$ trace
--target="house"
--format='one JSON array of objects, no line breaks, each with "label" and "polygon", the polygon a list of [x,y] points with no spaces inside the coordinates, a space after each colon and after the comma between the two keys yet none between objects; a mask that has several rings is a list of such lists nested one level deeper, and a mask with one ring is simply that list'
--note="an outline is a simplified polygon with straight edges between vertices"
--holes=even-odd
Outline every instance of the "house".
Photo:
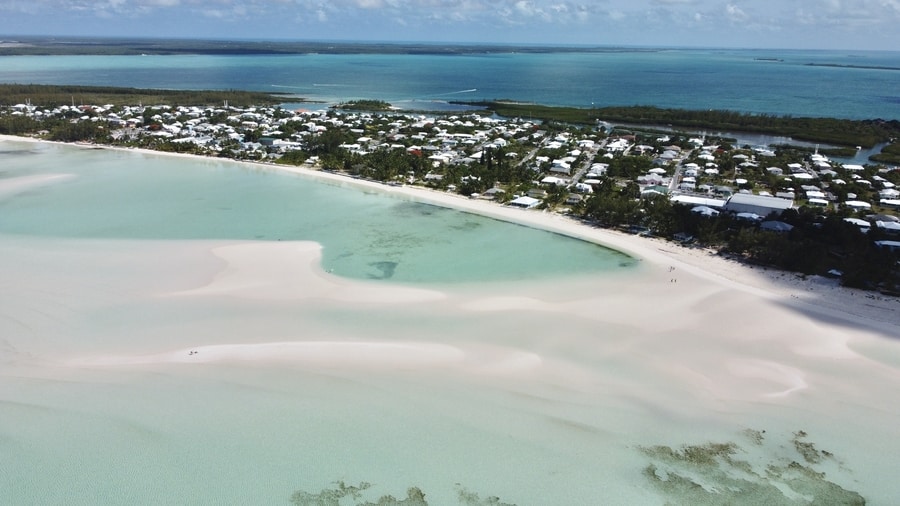
[{"label": "house", "polygon": [[574,205],[579,203],[583,201],[583,196],[578,194],[573,193],[568,195],[565,201],[566,205]]},{"label": "house", "polygon": [[587,193],[593,193],[593,187],[586,182],[579,182],[574,185],[574,189],[576,192]]},{"label": "house", "polygon": [[760,224],[760,229],[765,230],[782,233],[790,232],[794,227],[787,223],[779,221],[771,220],[773,221],[765,221]]},{"label": "house", "polygon": [[875,241],[875,245],[881,248],[887,249],[893,252],[900,252],[900,241],[884,240],[878,240],[880,241]]},{"label": "house", "polygon": [[509,202],[510,206],[523,208],[528,209],[538,206],[542,202],[538,199],[527,196],[521,196]]},{"label": "house", "polygon": [[500,197],[504,192],[502,188],[493,187],[483,192],[483,196],[490,199],[496,199]]},{"label": "house", "polygon": [[890,221],[876,221],[875,224],[876,228],[886,233],[891,234],[900,234],[900,222]]},{"label": "house", "polygon": [[551,176],[547,176],[541,180],[541,184],[550,185],[562,186],[567,185],[568,181],[557,177]]},{"label": "house", "polygon": [[724,207],[725,201],[717,199],[708,198],[686,195],[675,195],[669,200],[674,203],[693,206],[702,205],[718,209]]},{"label": "house", "polygon": [[778,197],[774,197],[759,195],[738,193],[730,196],[724,206],[725,210],[734,213],[753,213],[763,216],[768,216],[773,213],[779,215],[784,211],[793,207],[793,200]]},{"label": "house", "polygon": [[569,162],[563,159],[554,160],[550,170],[552,172],[559,173],[567,175],[571,174],[571,170],[572,168]]},{"label": "house", "polygon": [[846,207],[856,211],[868,210],[871,209],[871,204],[863,201],[854,200],[844,201],[843,205]]}]

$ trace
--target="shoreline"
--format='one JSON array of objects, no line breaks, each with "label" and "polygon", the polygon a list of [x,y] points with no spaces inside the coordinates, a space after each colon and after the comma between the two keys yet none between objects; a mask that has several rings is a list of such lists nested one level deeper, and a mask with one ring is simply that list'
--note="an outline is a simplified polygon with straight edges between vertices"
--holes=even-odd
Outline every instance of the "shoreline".
[{"label": "shoreline", "polygon": [[448,208],[510,223],[556,233],[616,250],[660,269],[679,268],[718,284],[778,301],[807,313],[814,313],[822,317],[836,317],[882,331],[895,332],[900,324],[900,299],[875,292],[843,287],[836,280],[817,276],[805,277],[792,272],[745,264],[719,256],[713,249],[686,247],[656,238],[648,238],[609,229],[594,227],[563,215],[542,211],[515,209],[492,202],[470,199],[463,196],[415,186],[393,186],[306,167],[247,161],[180,153],[172,153],[140,148],[130,148],[98,144],[70,143],[0,134],[0,141],[44,143],[82,148],[139,153],[144,155],[176,157],[201,161],[224,161],[259,170],[293,175],[321,183],[363,191],[374,191],[397,198]]},{"label": "shoreline", "polygon": [[[532,280],[422,286],[339,277],[322,269],[320,244],[310,240],[146,239],[5,235],[0,245],[9,290],[0,309],[4,371],[0,396],[10,411],[0,429],[11,436],[10,459],[24,463],[7,473],[10,484],[43,479],[48,454],[63,463],[50,485],[21,493],[32,502],[51,503],[71,495],[72,484],[91,483],[81,495],[95,500],[115,493],[172,502],[196,493],[196,482],[215,483],[227,462],[237,462],[236,491],[225,490],[215,503],[247,503],[343,479],[399,487],[420,485],[436,498],[454,482],[522,504],[597,504],[616,496],[629,505],[678,501],[680,494],[654,490],[649,464],[720,490],[732,485],[715,480],[719,467],[702,477],[647,454],[644,449],[736,442],[741,448],[735,458],[759,467],[750,485],[794,491],[795,475],[766,472],[795,462],[875,504],[889,504],[898,491],[889,466],[871,455],[896,453],[898,442],[892,436],[898,409],[885,401],[898,395],[897,300],[872,298],[825,282],[747,266],[702,249],[590,226],[564,215],[515,208],[416,187],[396,187],[308,169],[143,150],[133,156],[110,152],[84,158],[122,168],[166,160],[152,155],[188,157],[223,174],[245,172],[254,177],[279,174],[408,201],[440,206],[581,239],[621,251],[638,259],[632,269]],[[81,156],[67,147],[13,144],[21,152],[44,152],[56,162],[36,174],[26,158],[0,184],[16,191],[59,182],[67,159]],[[136,150],[80,144],[83,149]],[[179,466],[185,462],[200,462],[187,474]],[[801,454],[814,443],[823,453]],[[455,503],[451,489],[439,504]]]}]

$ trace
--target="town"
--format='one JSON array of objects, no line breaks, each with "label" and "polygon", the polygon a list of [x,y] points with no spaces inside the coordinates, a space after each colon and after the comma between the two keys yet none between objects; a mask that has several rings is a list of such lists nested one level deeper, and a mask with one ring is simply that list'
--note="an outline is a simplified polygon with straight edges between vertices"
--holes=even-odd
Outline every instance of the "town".
[{"label": "town", "polygon": [[0,132],[66,142],[87,142],[266,163],[298,165],[394,185],[416,185],[505,205],[563,213],[590,224],[714,248],[745,261],[801,273],[836,276],[847,286],[896,293],[900,277],[897,256],[900,251],[900,170],[883,164],[860,165],[834,162],[816,149],[793,146],[738,146],[733,139],[640,127],[628,128],[601,123],[585,126],[523,118],[504,118],[473,107],[430,113],[393,110],[384,102],[379,111],[363,110],[354,102],[306,110],[276,106],[236,107],[224,102],[219,106],[123,105],[63,105],[45,108],[27,102],[0,108]]}]

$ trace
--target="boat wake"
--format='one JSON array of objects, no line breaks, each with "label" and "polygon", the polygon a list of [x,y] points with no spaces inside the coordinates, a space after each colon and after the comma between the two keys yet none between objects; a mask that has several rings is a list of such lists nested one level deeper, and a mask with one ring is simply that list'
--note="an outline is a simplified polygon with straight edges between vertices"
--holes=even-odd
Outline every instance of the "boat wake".
[{"label": "boat wake", "polygon": [[476,92],[478,88],[472,88],[474,89],[469,89],[458,91],[440,94],[436,95],[437,96],[443,96],[460,94]]}]

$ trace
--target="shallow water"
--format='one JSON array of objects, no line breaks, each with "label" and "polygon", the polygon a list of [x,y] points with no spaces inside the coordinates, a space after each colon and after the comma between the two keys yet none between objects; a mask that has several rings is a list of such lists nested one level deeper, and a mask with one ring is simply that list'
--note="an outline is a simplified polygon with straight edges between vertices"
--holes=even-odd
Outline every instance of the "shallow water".
[{"label": "shallow water", "polygon": [[[866,358],[896,355],[896,342],[853,326],[816,320],[783,304],[680,273],[677,287],[665,267],[639,262],[621,267],[622,255],[527,228],[216,160],[194,160],[40,144],[0,143],[0,177],[75,174],[0,196],[0,504],[288,504],[295,490],[310,493],[369,482],[368,500],[420,487],[432,505],[461,504],[460,494],[518,504],[694,504],[698,497],[659,483],[660,474],[687,476],[706,487],[699,498],[716,504],[716,489],[740,484],[754,490],[747,503],[774,492],[770,485],[823,490],[823,480],[859,493],[873,504],[888,504],[900,494],[893,466],[900,443],[894,438],[900,382],[894,362]],[[661,448],[734,442],[738,453],[713,463],[674,458]],[[322,268],[280,250],[277,238],[324,244]],[[235,245],[254,248],[245,261],[270,277],[240,278],[241,265],[216,252]],[[413,286],[440,296],[418,300],[394,298],[402,274],[428,273]],[[229,345],[260,353],[263,358],[198,361]],[[481,263],[454,264],[466,283],[450,283],[442,264],[476,251]],[[323,272],[323,266],[362,280],[392,267],[369,263],[396,259],[393,278],[355,282]],[[800,483],[768,473],[786,474],[792,460],[824,477]],[[806,461],[795,441],[800,430],[822,455],[816,463]],[[315,347],[320,356],[289,350],[277,342]],[[362,301],[343,298],[349,285],[370,295]],[[390,346],[409,350],[386,359],[376,351]],[[748,437],[747,429],[766,432],[764,444]],[[277,258],[283,281],[262,259]],[[518,272],[539,267],[539,275],[521,281]],[[232,291],[204,290],[238,280]],[[271,287],[281,282],[294,291],[287,296]],[[352,251],[354,255],[330,257],[329,250]],[[841,344],[852,338],[861,356]]]},{"label": "shallow water", "polygon": [[391,279],[398,282],[462,282],[536,278],[613,270],[633,266],[634,260],[612,250],[557,235],[444,208],[303,179],[290,174],[215,159],[195,160],[134,152],[76,148],[69,146],[7,142],[0,151],[3,178],[56,174],[75,175],[63,183],[43,186],[1,201],[0,233],[23,235],[77,238],[160,239],[311,240],[324,245],[323,267],[331,273],[358,279]]}]

